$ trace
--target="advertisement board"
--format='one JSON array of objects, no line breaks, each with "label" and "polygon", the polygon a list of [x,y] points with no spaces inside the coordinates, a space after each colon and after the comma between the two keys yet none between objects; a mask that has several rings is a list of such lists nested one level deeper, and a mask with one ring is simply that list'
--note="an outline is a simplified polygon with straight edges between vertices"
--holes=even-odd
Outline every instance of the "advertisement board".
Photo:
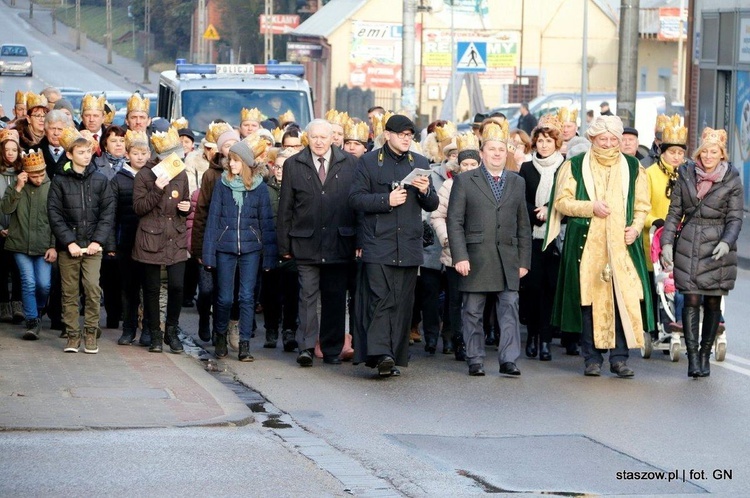
[{"label": "advertisement board", "polygon": [[[479,79],[491,79],[499,84],[509,84],[515,81],[518,62],[518,50],[520,33],[515,31],[454,30],[454,40],[462,46],[470,43],[486,45],[485,71],[479,74]],[[422,38],[423,44],[422,52],[423,60],[423,80],[431,82],[449,81],[452,65],[451,34],[449,29],[426,29]]]},{"label": "advertisement board", "polygon": [[371,22],[353,21],[351,29],[351,48],[349,60],[349,85],[367,88],[401,88],[402,30],[402,24]]}]

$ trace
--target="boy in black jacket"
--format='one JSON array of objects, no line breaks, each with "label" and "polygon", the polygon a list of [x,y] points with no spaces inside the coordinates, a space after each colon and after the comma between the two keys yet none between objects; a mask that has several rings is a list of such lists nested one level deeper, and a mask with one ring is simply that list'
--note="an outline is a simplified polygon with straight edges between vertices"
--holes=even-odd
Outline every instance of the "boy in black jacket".
[{"label": "boy in black jacket", "polygon": [[106,244],[114,223],[115,203],[108,180],[91,161],[93,144],[92,137],[85,137],[73,127],[65,129],[60,140],[70,160],[53,179],[48,198],[48,216],[57,245],[61,278],[63,319],[68,335],[65,352],[78,352],[81,344],[81,332],[78,309],[79,295],[79,280],[83,284],[85,299],[84,334],[84,353],[98,353],[97,339],[100,334],[99,324],[101,289],[98,284],[102,257],[102,246]]}]

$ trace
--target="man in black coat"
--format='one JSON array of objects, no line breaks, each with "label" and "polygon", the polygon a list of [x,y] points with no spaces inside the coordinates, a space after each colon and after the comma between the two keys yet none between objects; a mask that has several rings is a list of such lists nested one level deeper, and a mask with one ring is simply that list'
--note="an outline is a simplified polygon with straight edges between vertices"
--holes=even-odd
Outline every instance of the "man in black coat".
[{"label": "man in black coat", "polygon": [[361,239],[363,265],[357,293],[357,319],[359,323],[355,344],[355,361],[377,368],[380,376],[388,376],[399,373],[395,366],[407,366],[409,333],[418,267],[423,263],[423,233],[421,211],[433,212],[440,203],[428,175],[416,177],[410,184],[401,184],[402,180],[417,167],[429,171],[429,161],[424,157],[409,150],[416,128],[409,118],[395,114],[387,121],[384,134],[387,141],[383,147],[366,154],[359,159],[349,199],[350,206],[360,212],[363,223]]},{"label": "man in black coat", "polygon": [[[277,222],[278,250],[283,260],[296,259],[300,281],[299,313],[300,326],[296,335],[299,346],[298,364],[304,367],[312,366],[315,343],[319,336],[324,363],[341,364],[340,354],[344,344],[346,309],[347,271],[355,255],[356,220],[354,211],[348,204],[349,189],[353,181],[356,158],[337,147],[332,147],[333,128],[326,120],[314,119],[306,128],[310,145],[284,162],[284,178],[281,186]],[[317,312],[317,303],[319,296],[321,301],[321,317]]]},{"label": "man in black coat", "polygon": [[522,103],[520,107],[520,114],[517,127],[522,130],[526,132],[530,137],[533,130],[536,126],[538,122],[537,118],[529,111],[528,103]]},{"label": "man in black coat", "polygon": [[60,137],[65,128],[74,124],[62,110],[54,110],[47,113],[44,125],[45,135],[40,142],[38,146],[44,156],[47,174],[51,180],[59,172],[68,160],[65,149],[60,142]]}]

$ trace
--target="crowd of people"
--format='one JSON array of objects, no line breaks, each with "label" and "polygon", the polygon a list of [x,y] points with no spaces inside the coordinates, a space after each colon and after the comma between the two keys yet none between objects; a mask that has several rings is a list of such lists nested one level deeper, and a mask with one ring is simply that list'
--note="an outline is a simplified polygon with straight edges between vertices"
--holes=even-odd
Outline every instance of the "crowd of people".
[{"label": "crowd of people", "polygon": [[[578,136],[577,110],[564,108],[536,119],[524,106],[519,129],[510,130],[505,115],[477,116],[471,132],[459,134],[452,122],[434,121],[416,142],[417,129],[411,118],[375,107],[368,111],[369,124],[332,109],[302,129],[289,111],[269,118],[256,108],[242,110],[235,124],[214,119],[199,141],[186,120],[151,119],[148,100],[136,92],[128,101],[125,127],[110,125],[114,112],[104,98],[89,94],[82,99],[79,124],[74,121],[72,108],[54,87],[37,94],[17,92],[13,116],[0,131],[0,259],[0,321],[25,322],[23,340],[39,339],[43,313],[66,340],[64,352],[99,352],[101,302],[105,309],[107,328],[121,328],[118,345],[140,344],[152,352],[183,352],[180,310],[195,303],[199,317],[197,334],[222,359],[234,349],[240,362],[254,361],[249,342],[257,329],[256,313],[263,312],[264,347],[294,352],[301,368],[350,360],[373,368],[380,377],[398,376],[409,361],[409,345],[420,341],[429,355],[441,352],[467,364],[469,376],[485,376],[486,345],[496,345],[500,375],[520,376],[521,324],[527,325],[525,356],[551,362],[553,339],[558,335],[567,354],[583,356],[585,376],[599,376],[608,351],[610,372],[623,379],[635,375],[628,363],[629,350],[643,345],[645,334],[656,335],[656,322],[684,334],[690,378],[709,376],[712,343],[723,330],[721,300],[734,286],[744,199],[739,174],[726,157],[726,131],[706,128],[691,159],[687,159],[687,132],[679,117],[658,117],[655,142],[647,156],[638,151],[637,131],[607,112],[592,119],[583,136]],[[654,248],[661,247],[660,264],[673,275],[679,311],[667,323],[655,297]],[[651,248],[655,228],[659,238]]]}]

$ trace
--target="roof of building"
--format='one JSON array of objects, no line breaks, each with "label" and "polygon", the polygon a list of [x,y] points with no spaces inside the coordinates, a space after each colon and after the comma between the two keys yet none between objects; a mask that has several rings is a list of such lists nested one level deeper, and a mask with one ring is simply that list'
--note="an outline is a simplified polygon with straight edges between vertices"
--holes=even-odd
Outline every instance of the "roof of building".
[{"label": "roof of building", "polygon": [[297,36],[306,36],[326,38],[336,31],[336,29],[347,21],[369,1],[367,0],[332,0],[324,6],[290,33]]}]

